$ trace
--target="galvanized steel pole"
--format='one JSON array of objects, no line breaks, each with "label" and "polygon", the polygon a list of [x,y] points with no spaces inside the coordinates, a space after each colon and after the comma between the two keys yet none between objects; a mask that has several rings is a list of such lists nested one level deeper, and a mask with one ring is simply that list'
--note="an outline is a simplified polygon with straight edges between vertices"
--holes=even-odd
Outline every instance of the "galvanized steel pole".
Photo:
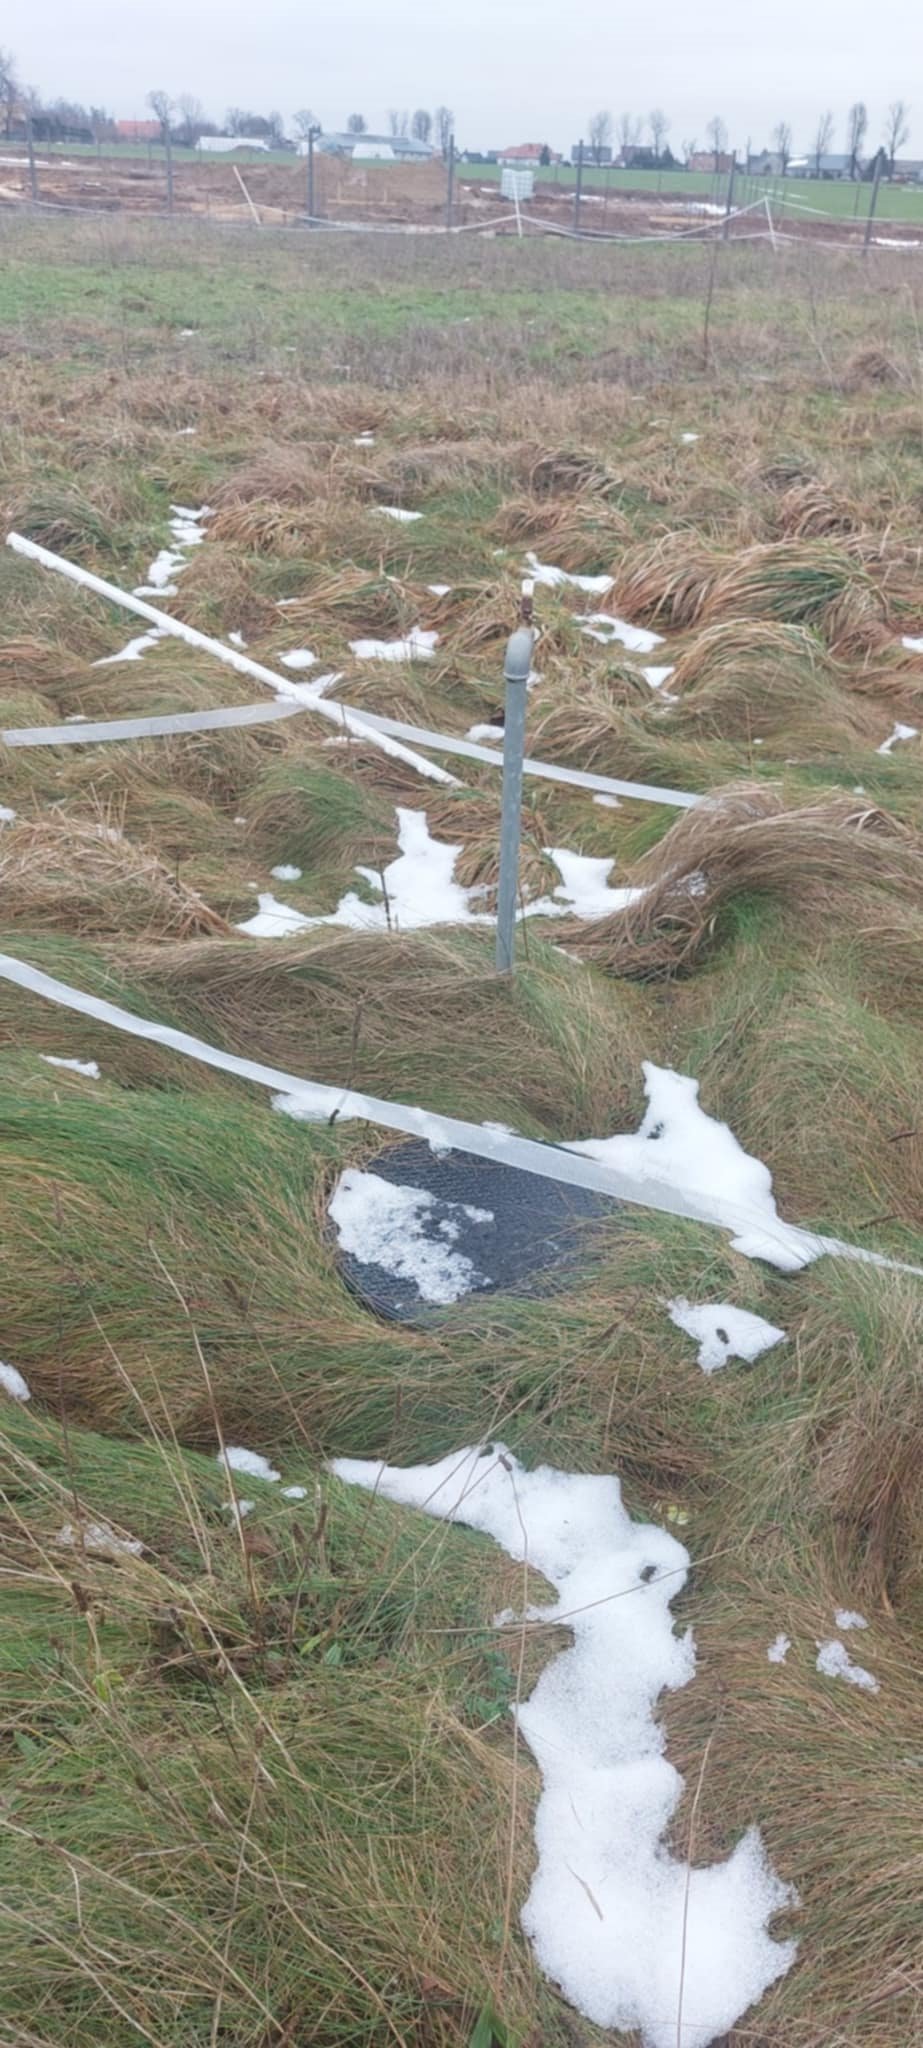
[{"label": "galvanized steel pole", "polygon": [[511,636],[508,642],[504,667],[505,697],[500,863],[497,908],[496,968],[500,972],[513,972],[515,919],[518,892],[520,829],[527,690],[535,638],[534,628],[524,623]]},{"label": "galvanized steel pole", "polygon": [[584,145],[582,140],[578,143],[577,154],[576,177],[574,196],[573,223],[573,232],[578,235],[580,231],[580,222],[582,191],[584,155]]},{"label": "galvanized steel pole", "polygon": [[450,230],[453,224],[453,212],[455,165],[455,137],[453,132],[448,139],[447,152],[446,226]]}]

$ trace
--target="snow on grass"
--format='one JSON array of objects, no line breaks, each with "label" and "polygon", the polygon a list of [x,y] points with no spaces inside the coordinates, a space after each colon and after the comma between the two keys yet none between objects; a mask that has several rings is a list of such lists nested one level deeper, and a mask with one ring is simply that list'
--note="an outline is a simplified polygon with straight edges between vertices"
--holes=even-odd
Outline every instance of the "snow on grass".
[{"label": "snow on grass", "polygon": [[397,662],[420,660],[431,660],[439,637],[437,632],[414,627],[405,638],[388,641],[369,639],[361,639],[349,643],[351,653],[358,659]]},{"label": "snow on grass", "polygon": [[859,1613],[853,1610],[839,1609],[835,1611],[835,1625],[840,1631],[845,1632],[858,1629],[863,1630],[868,1627],[868,1621]]},{"label": "snow on grass", "polygon": [[91,1060],[85,1061],[57,1056],[39,1055],[43,1062],[55,1067],[73,1071],[83,1076],[97,1080],[101,1078],[100,1070],[96,1061]]},{"label": "snow on grass", "polygon": [[369,432],[366,432],[354,437],[353,445],[357,447],[371,447],[375,445],[375,435]]},{"label": "snow on grass", "polygon": [[619,798],[602,793],[598,793],[593,796],[593,801],[597,806],[609,809],[612,809],[621,807]]},{"label": "snow on grass", "polygon": [[603,644],[619,643],[631,652],[648,653],[663,644],[663,637],[649,630],[633,626],[612,614],[596,612],[584,615],[573,615],[583,634]]},{"label": "snow on grass", "polygon": [[910,651],[923,654],[923,638],[917,638],[904,636],[902,640],[902,644],[904,648]]},{"label": "snow on grass", "polygon": [[424,516],[421,512],[398,507],[381,505],[376,508],[379,513],[401,523],[416,522]]},{"label": "snow on grass", "polygon": [[[645,1061],[642,1068],[649,1107],[637,1132],[568,1144],[568,1148],[636,1176],[641,1183],[652,1179],[694,1199],[694,1213],[736,1231],[731,1245],[748,1257],[763,1259],[784,1271],[800,1270],[816,1253],[778,1217],[769,1168],[745,1152],[727,1125],[705,1113],[698,1101],[699,1081]],[[749,1218],[744,1230],[740,1230],[740,1211]]]},{"label": "snow on grass", "polygon": [[689,444],[699,441],[700,436],[697,432],[689,431],[683,431],[680,437],[682,443]]},{"label": "snow on grass", "polygon": [[66,1522],[53,1540],[61,1547],[82,1549],[88,1553],[111,1558],[127,1555],[139,1556],[143,1549],[142,1541],[133,1538],[120,1536],[105,1523],[91,1522],[79,1525],[76,1531],[72,1523]]},{"label": "snow on grass", "polygon": [[692,1634],[674,1634],[669,1604],[686,1580],[689,1554],[666,1530],[632,1522],[623,1506],[618,1478],[575,1475],[545,1467],[529,1472],[500,1444],[460,1451],[434,1465],[403,1469],[372,1462],[336,1459],[331,1468],[341,1480],[488,1534],[513,1560],[527,1562],[557,1589],[557,1600],[529,1612],[529,1619],[566,1622],[573,1642],[546,1665],[530,1698],[513,1710],[543,1779],[534,1827],[539,1861],[520,1917],[541,1968],[579,2011],[602,2028],[640,2031],[645,2048],[703,2048],[725,2034],[792,1963],[796,1944],[771,1939],[768,1921],[795,1896],[773,1873],[757,1830],[751,1828],[724,1863],[694,1869],[673,1856],[663,1840],[682,1794],[682,1779],[664,1755],[664,1733],[654,1714],[661,1691],[687,1685],[696,1670]]},{"label": "snow on grass", "polygon": [[[634,887],[610,888],[607,880],[614,866],[613,858],[596,858],[579,855],[560,848],[546,848],[545,852],[557,866],[561,879],[553,892],[554,898],[562,903],[571,914],[589,920],[610,915],[622,910],[643,897],[646,890]],[[527,914],[537,911],[540,905],[528,904],[525,908]]]},{"label": "snow on grass", "polygon": [[876,751],[881,755],[890,755],[897,744],[919,736],[919,729],[900,722],[896,722],[892,732],[886,740]]},{"label": "snow on grass", "polygon": [[280,1489],[284,1498],[296,1500],[301,1500],[307,1497],[307,1489],[303,1486],[295,1484]]},{"label": "snow on grass", "polygon": [[773,1642],[767,1649],[767,1660],[774,1664],[781,1664],[785,1662],[788,1652],[791,1647],[791,1640],[781,1631],[776,1637]]},{"label": "snow on grass", "polygon": [[751,1363],[763,1353],[785,1339],[786,1333],[754,1314],[727,1304],[694,1305],[682,1296],[667,1302],[671,1322],[699,1344],[698,1362],[704,1372],[711,1373],[721,1368],[733,1357]]},{"label": "snow on grass", "polygon": [[271,869],[271,874],[274,879],[287,882],[300,880],[302,876],[302,869],[296,865],[277,865]]},{"label": "snow on grass", "polygon": [[26,1381],[16,1368],[0,1361],[0,1389],[9,1397],[21,1403],[27,1403],[31,1398],[31,1391]]},{"label": "snow on grass", "polygon": [[291,650],[280,657],[282,665],[293,670],[305,670],[315,666],[318,658],[310,649],[304,648]]},{"label": "snow on grass", "polygon": [[239,629],[233,629],[228,634],[229,643],[241,650],[245,650],[247,645],[243,635]]},{"label": "snow on grass", "polygon": [[875,1693],[880,1690],[879,1681],[868,1670],[852,1661],[844,1645],[836,1639],[817,1643],[816,1669],[824,1676],[841,1679],[861,1689]]},{"label": "snow on grass", "polygon": [[17,815],[16,810],[6,805],[0,804],[0,824],[8,823],[14,821]]},{"label": "snow on grass", "polygon": [[263,1455],[242,1446],[226,1446],[224,1451],[218,1451],[217,1462],[227,1469],[261,1479],[271,1483],[277,1482],[281,1476]]},{"label": "snow on grass", "polygon": [[133,590],[135,595],[164,597],[177,594],[174,578],[187,566],[185,557],[188,550],[201,544],[206,540],[204,522],[211,514],[212,507],[191,508],[173,504],[171,510],[172,516],[169,523],[173,546],[161,549],[147,571],[147,581]]},{"label": "snow on grass", "polygon": [[99,659],[92,664],[93,667],[115,665],[123,662],[140,660],[148,649],[167,636],[166,630],[162,628],[155,628],[133,638],[120,650],[112,656]]},{"label": "snow on grass", "polygon": [[456,1211],[472,1222],[492,1223],[493,1212],[454,1202],[440,1201],[428,1191],[407,1185],[397,1185],[374,1173],[348,1168],[340,1177],[328,1208],[342,1249],[364,1265],[373,1265],[414,1285],[421,1300],[434,1305],[449,1305],[487,1282],[467,1256],[453,1249],[460,1227],[450,1212]]},{"label": "snow on grass", "polygon": [[466,738],[473,741],[498,740],[502,742],[505,736],[504,727],[490,723],[477,723],[467,730]]},{"label": "snow on grass", "polygon": [[447,595],[451,593],[452,586],[438,583],[427,584],[427,589],[430,593],[440,597]]},{"label": "snow on grass", "polygon": [[[494,924],[493,914],[471,907],[484,896],[482,887],[466,888],[455,879],[455,866],[462,847],[437,841],[430,836],[426,813],[399,806],[396,811],[399,855],[380,872],[360,866],[356,871],[381,899],[369,903],[350,890],[330,915],[310,917],[279,901],[270,892],[258,894],[258,912],[235,928],[254,938],[278,938],[313,927],[335,925],[363,931],[414,930],[445,923]],[[582,856],[563,849],[545,849],[562,878],[552,894],[524,905],[521,916],[574,916],[590,920],[622,910],[644,892],[633,888],[612,889],[607,884],[614,860]],[[275,879],[295,879],[274,869]]]},{"label": "snow on grass", "polygon": [[595,576],[573,574],[553,565],[541,563],[531,550],[526,557],[527,571],[536,583],[553,588],[567,586],[578,588],[588,593],[604,595],[613,588],[614,579],[606,574]]},{"label": "snow on grass", "polygon": [[674,672],[674,665],[654,665],[640,668],[640,673],[651,689],[659,690]]}]

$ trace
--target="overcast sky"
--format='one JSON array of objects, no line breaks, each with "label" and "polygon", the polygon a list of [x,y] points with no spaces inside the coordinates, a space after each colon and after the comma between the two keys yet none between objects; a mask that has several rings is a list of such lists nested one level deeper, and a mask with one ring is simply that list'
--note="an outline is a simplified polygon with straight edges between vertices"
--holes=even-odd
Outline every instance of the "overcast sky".
[{"label": "overcast sky", "polygon": [[151,88],[194,93],[217,121],[233,103],[261,112],[277,107],[288,121],[297,108],[312,107],[326,128],[342,127],[350,111],[363,112],[371,130],[387,128],[387,109],[448,104],[455,112],[458,147],[488,147],[539,140],[565,151],[583,132],[596,108],[643,115],[660,105],[671,121],[670,140],[703,139],[711,115],[724,116],[736,145],[765,145],[780,118],[791,122],[796,151],[808,149],[820,113],[830,106],[836,121],[834,148],[844,149],[845,112],[855,98],[869,105],[869,143],[880,140],[889,102],[900,97],[912,103],[910,148],[923,152],[923,65],[911,75],[909,56],[921,44],[919,0],[774,0],[756,7],[744,0],[642,0],[632,7],[609,0],[333,0],[118,0],[2,0],[0,39],[17,57],[20,75],[43,94],[102,104],[121,117],[140,116]]}]

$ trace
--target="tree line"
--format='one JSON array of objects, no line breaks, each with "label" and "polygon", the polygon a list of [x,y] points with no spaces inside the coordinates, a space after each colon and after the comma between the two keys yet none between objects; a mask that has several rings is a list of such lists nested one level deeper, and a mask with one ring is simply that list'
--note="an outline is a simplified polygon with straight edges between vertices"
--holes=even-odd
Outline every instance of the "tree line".
[{"label": "tree line", "polygon": [[[683,139],[679,161],[673,154],[666,140],[672,124],[661,108],[655,108],[645,119],[623,112],[614,123],[610,112],[600,109],[587,120],[587,160],[599,165],[608,160],[615,137],[622,160],[635,168],[666,168],[688,161],[699,152],[696,137]],[[862,156],[870,124],[866,103],[856,101],[847,112],[846,151],[850,178],[873,174],[877,166],[883,175],[894,178],[898,154],[909,137],[910,106],[900,98],[889,104],[879,143],[869,159]],[[823,160],[830,152],[835,132],[834,114],[828,109],[820,115],[808,155],[819,177]],[[722,116],[714,115],[706,126],[706,138],[716,171],[728,147],[728,126]],[[772,132],[772,144],[784,175],[793,158],[792,129],[788,121],[780,121]],[[643,140],[646,131],[650,142]]]}]

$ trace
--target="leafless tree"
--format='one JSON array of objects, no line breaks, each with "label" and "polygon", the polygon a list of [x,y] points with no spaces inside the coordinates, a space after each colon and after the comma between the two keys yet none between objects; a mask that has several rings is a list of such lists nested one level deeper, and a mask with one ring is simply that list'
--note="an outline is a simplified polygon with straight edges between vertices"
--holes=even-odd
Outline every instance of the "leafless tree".
[{"label": "leafless tree", "polygon": [[616,125],[616,132],[621,154],[624,158],[628,152],[637,146],[640,140],[641,124],[639,118],[627,113],[622,113],[618,118]]},{"label": "leafless tree", "polygon": [[297,134],[300,138],[306,140],[312,131],[316,134],[320,131],[321,125],[312,110],[306,108],[298,111],[293,117],[293,124]]},{"label": "leafless tree", "polygon": [[347,120],[347,132],[357,135],[361,135],[367,131],[367,121],[361,113],[351,113]]},{"label": "leafless tree", "polygon": [[781,174],[785,175],[791,158],[792,150],[792,133],[790,124],[784,121],[780,121],[774,130],[772,140],[779,159]]},{"label": "leafless tree", "polygon": [[697,152],[698,145],[696,136],[682,140],[681,145],[681,149],[684,163],[688,165],[689,161]]},{"label": "leafless tree", "polygon": [[398,110],[392,108],[388,110],[389,133],[393,137],[398,137],[400,133],[400,114]]},{"label": "leafless tree", "polygon": [[889,168],[888,173],[890,179],[894,179],[897,154],[907,140],[909,133],[909,106],[899,99],[889,106],[885,128],[884,145],[887,151]]},{"label": "leafless tree", "polygon": [[823,156],[828,153],[833,133],[834,125],[832,112],[828,110],[819,117],[813,148],[815,175],[819,178],[821,174],[821,164]]},{"label": "leafless tree", "polygon": [[160,122],[162,132],[165,138],[170,130],[171,119],[173,111],[173,104],[169,95],[162,88],[150,92],[147,96],[147,104]]},{"label": "leafless tree", "polygon": [[592,160],[598,167],[601,163],[604,149],[611,144],[612,130],[612,119],[610,113],[604,110],[600,110],[590,117],[587,126],[587,132]]},{"label": "leafless tree", "polygon": [[445,106],[439,106],[435,111],[435,127],[438,146],[443,158],[448,156],[449,146],[454,130],[454,115],[451,109]]},{"label": "leafless tree", "polygon": [[847,148],[849,159],[849,176],[854,180],[860,175],[860,153],[868,123],[867,106],[862,102],[855,102],[849,109],[847,120]]},{"label": "leafless tree", "polygon": [[16,75],[15,60],[11,52],[0,48],[0,106],[3,110],[4,130],[7,140],[10,135],[14,109],[20,91]]},{"label": "leafless tree", "polygon": [[194,146],[203,131],[205,124],[204,110],[200,101],[192,94],[181,94],[177,102],[177,109],[181,117],[178,131],[179,139],[187,146]]},{"label": "leafless tree", "polygon": [[720,158],[727,146],[728,133],[726,123],[722,117],[714,116],[709,122],[706,130],[707,138],[710,144],[714,158],[714,169],[717,174],[720,169]]},{"label": "leafless tree", "polygon": [[654,108],[649,115],[649,122],[655,159],[659,165],[665,141],[671,125],[669,120],[661,108]]},{"label": "leafless tree", "polygon": [[432,133],[433,124],[431,115],[426,109],[420,108],[413,113],[411,128],[412,135],[422,143],[429,144]]}]

